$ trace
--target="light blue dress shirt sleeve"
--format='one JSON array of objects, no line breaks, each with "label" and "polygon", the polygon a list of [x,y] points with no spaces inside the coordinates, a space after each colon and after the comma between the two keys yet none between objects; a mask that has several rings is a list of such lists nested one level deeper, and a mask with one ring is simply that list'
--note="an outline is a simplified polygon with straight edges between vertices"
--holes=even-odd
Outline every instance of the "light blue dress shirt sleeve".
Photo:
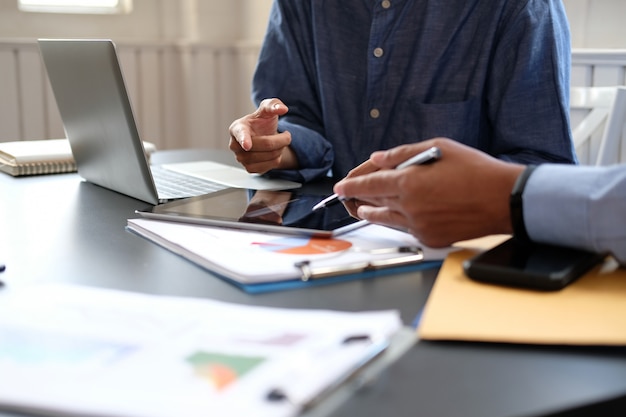
[{"label": "light blue dress shirt sleeve", "polygon": [[530,238],[535,241],[570,246],[600,252],[610,252],[622,265],[626,265],[626,164],[605,167],[561,165],[557,164],[545,164],[539,166],[529,178],[523,196],[524,221]]}]

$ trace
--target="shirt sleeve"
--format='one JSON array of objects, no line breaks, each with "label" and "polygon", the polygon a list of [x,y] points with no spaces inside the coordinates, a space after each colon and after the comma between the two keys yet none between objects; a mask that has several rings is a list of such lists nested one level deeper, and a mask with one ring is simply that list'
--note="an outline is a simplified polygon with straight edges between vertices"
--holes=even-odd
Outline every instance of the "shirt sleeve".
[{"label": "shirt sleeve", "polygon": [[299,182],[308,182],[326,176],[332,167],[334,156],[333,148],[329,142],[315,131],[297,123],[291,123],[288,119],[279,120],[279,131],[289,131],[292,136],[292,140],[291,147],[297,156],[300,170],[274,170],[270,172],[270,176],[275,176],[281,178]]},{"label": "shirt sleeve", "polygon": [[626,265],[626,164],[604,167],[545,164],[539,166],[530,176],[523,194],[523,208],[525,225],[531,239],[540,242],[570,246],[602,253],[611,253],[622,265]]},{"label": "shirt sleeve", "polygon": [[494,69],[489,76],[489,114],[493,124],[495,141],[489,146],[491,153],[501,159],[527,164],[547,162],[570,163],[577,161],[571,137],[569,119],[569,100],[571,53],[569,24],[561,1],[540,1],[530,0],[516,13],[501,22],[500,33],[494,53]]},{"label": "shirt sleeve", "polygon": [[298,159],[300,170],[273,170],[268,175],[303,182],[325,176],[332,166],[334,159],[333,147],[325,137],[321,106],[315,86],[311,81],[316,73],[312,35],[311,19],[307,17],[305,2],[275,1],[272,6],[268,25],[252,83],[252,98],[257,106],[265,98],[278,97],[289,106],[289,112],[279,120],[279,131],[290,131],[292,139],[291,146]]}]

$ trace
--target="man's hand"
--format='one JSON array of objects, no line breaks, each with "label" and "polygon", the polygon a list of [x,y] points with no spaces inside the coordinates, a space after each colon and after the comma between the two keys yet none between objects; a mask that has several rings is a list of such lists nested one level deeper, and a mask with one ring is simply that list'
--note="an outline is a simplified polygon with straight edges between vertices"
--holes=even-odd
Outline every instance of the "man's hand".
[{"label": "man's hand", "polygon": [[[475,149],[446,138],[438,138],[374,153],[366,164],[372,164],[365,174],[349,176],[336,184],[333,190],[341,196],[350,199],[346,205],[353,215],[372,222],[406,229],[427,245],[434,247],[446,246],[458,241],[487,235],[512,232],[510,218],[509,197],[516,180],[525,166],[503,162]],[[412,166],[399,170],[392,169],[410,157],[433,146],[439,147],[442,154],[441,160],[431,164]]]},{"label": "man's hand", "polygon": [[277,98],[263,100],[255,112],[234,121],[229,128],[230,136],[229,149],[234,152],[237,161],[243,165],[249,173],[264,173],[273,169],[296,169],[298,165],[296,155],[289,146],[291,142],[291,136],[289,132],[277,132],[278,118],[288,112],[288,107]]}]

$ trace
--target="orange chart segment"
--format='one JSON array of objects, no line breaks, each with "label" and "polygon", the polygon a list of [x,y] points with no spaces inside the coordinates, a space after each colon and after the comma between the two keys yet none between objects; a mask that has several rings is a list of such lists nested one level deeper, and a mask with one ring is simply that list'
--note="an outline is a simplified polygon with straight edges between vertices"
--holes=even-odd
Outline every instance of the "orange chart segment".
[{"label": "orange chart segment", "polygon": [[310,255],[329,254],[344,251],[350,248],[353,245],[348,241],[337,239],[315,238],[288,237],[264,242],[255,242],[254,244],[259,246],[266,250],[277,253],[297,255]]}]

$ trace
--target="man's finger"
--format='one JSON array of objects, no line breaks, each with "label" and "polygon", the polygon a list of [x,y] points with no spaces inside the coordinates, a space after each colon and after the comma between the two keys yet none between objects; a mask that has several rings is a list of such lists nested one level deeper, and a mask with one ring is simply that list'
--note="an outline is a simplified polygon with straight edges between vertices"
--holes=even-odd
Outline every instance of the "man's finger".
[{"label": "man's finger", "polygon": [[231,138],[235,140],[240,145],[243,150],[248,151],[252,148],[252,138],[247,128],[246,130],[245,126],[239,124],[231,128]]},{"label": "man's finger", "polygon": [[254,113],[252,113],[252,117],[257,118],[269,118],[282,115],[288,112],[288,107],[280,100],[276,98],[271,98],[267,99],[264,99]]},{"label": "man's finger", "polygon": [[397,227],[407,229],[409,225],[404,217],[398,212],[391,210],[387,207],[376,207],[368,205],[360,205],[357,210],[357,217],[369,221],[369,222],[392,227]]},{"label": "man's finger", "polygon": [[334,192],[344,197],[359,197],[357,198],[373,197],[380,198],[394,196],[398,195],[397,185],[398,181],[392,177],[398,175],[398,171],[387,170],[372,173],[368,175],[360,176],[352,178],[346,178],[338,182],[334,187]]}]

